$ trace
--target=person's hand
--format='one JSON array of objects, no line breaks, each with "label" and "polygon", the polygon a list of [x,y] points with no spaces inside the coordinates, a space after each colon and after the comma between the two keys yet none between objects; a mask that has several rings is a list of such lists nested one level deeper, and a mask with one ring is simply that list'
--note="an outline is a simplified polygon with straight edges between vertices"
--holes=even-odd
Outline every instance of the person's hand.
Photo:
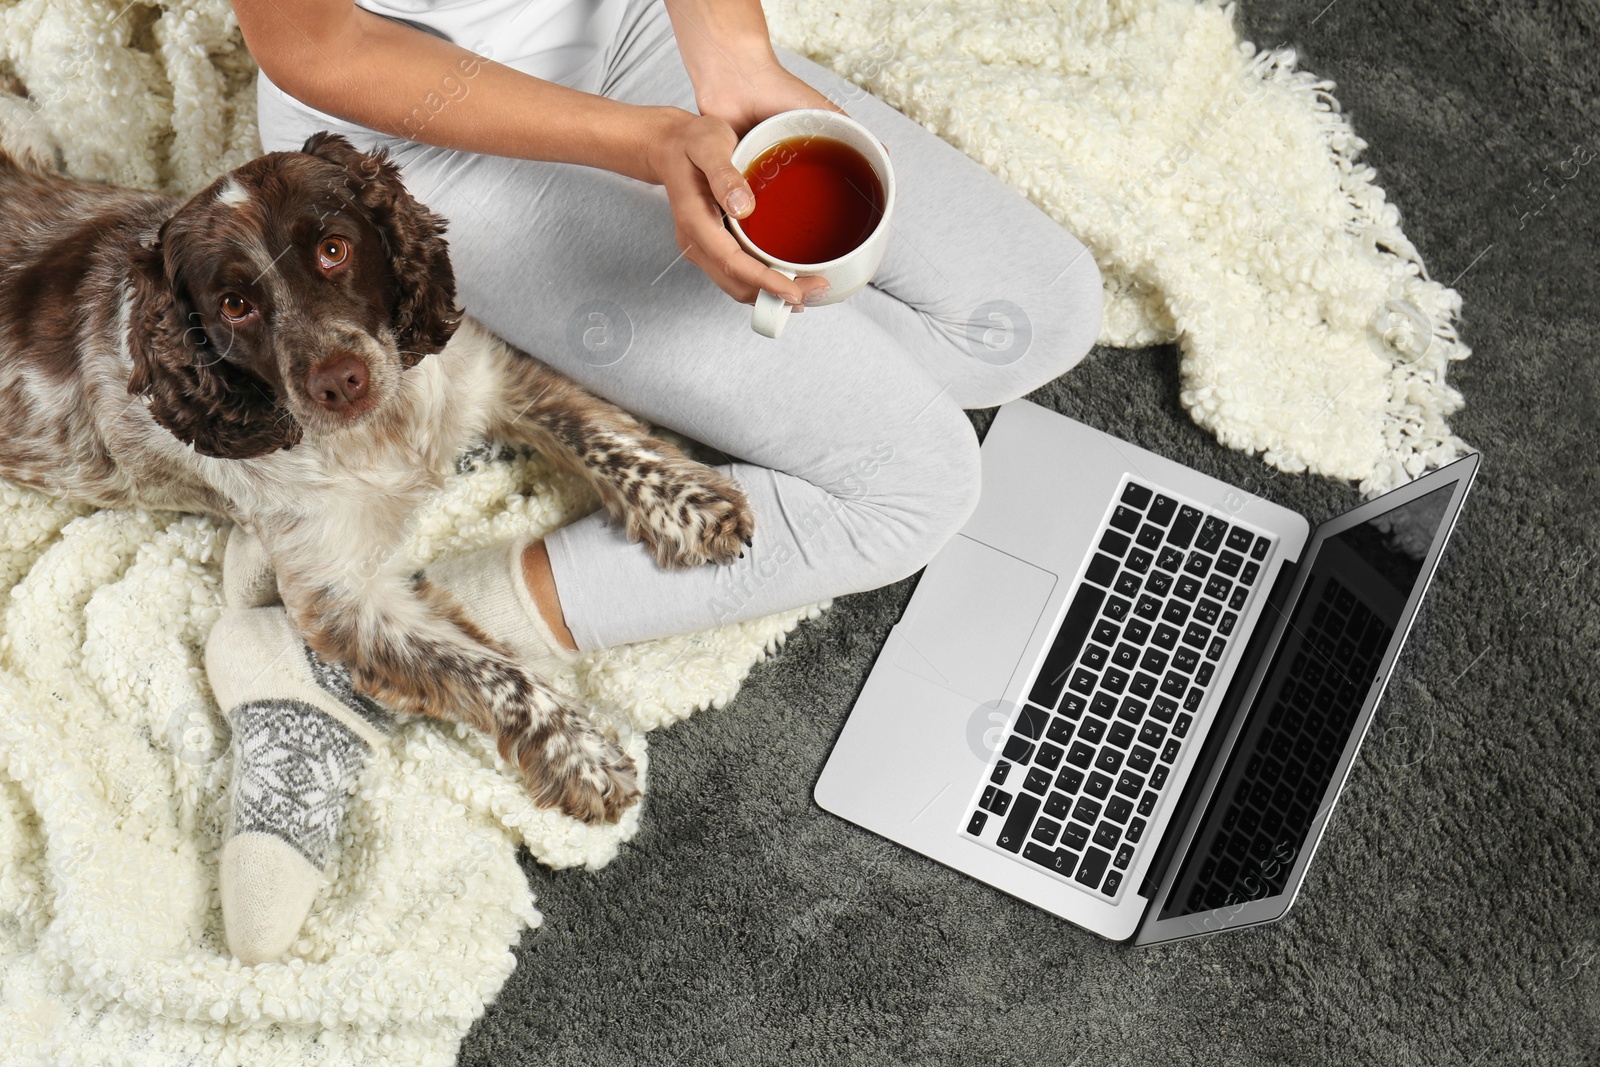
[{"label": "person's hand", "polygon": [[801,311],[806,294],[828,287],[823,278],[790,279],[746,253],[723,223],[722,213],[742,219],[755,208],[754,192],[730,159],[739,138],[760,121],[781,111],[815,107],[840,110],[814,89],[774,62],[699,93],[700,117],[680,110],[667,125],[666,134],[651,143],[652,171],[669,196],[679,248],[725,292],[742,303],[753,303],[761,290],[770,291]]}]

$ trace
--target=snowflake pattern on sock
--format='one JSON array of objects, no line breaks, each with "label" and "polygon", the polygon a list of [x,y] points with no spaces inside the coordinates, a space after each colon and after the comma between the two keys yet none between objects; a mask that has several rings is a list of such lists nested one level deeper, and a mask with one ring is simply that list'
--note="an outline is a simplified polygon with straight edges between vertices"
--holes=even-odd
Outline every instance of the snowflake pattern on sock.
[{"label": "snowflake pattern on sock", "polygon": [[317,869],[323,870],[339,831],[349,798],[349,788],[365,762],[370,747],[353,730],[318,708],[295,700],[271,699],[245,702],[230,711],[235,762],[233,798],[227,838],[251,831],[275,835],[296,849]]},{"label": "snowflake pattern on sock", "polygon": [[304,650],[314,679],[320,687],[381,732],[387,734],[392,732],[395,722],[393,714],[372,699],[355,691],[348,669],[342,664],[325,662],[307,645]]}]

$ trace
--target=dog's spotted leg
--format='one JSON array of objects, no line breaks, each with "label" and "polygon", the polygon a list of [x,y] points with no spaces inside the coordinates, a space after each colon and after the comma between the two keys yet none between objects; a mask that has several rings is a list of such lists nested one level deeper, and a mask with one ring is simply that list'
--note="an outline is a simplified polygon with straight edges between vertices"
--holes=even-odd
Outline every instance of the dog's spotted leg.
[{"label": "dog's spotted leg", "polygon": [[400,713],[463,721],[496,738],[500,754],[517,765],[532,800],[587,822],[614,822],[639,796],[635,765],[620,747],[472,625],[448,596],[423,582],[410,589],[400,584],[374,596],[371,582],[361,591],[280,581],[280,589],[294,623],[320,657],[346,665],[356,689]]},{"label": "dog's spotted leg", "polygon": [[744,494],[730,477],[690,458],[672,444],[651,434],[642,422],[525,355],[507,346],[502,354],[504,383],[492,432],[505,439],[530,445],[587,480],[596,490],[610,515],[623,524],[630,539],[644,543],[660,566],[670,568],[733,562],[753,540],[754,515]]}]

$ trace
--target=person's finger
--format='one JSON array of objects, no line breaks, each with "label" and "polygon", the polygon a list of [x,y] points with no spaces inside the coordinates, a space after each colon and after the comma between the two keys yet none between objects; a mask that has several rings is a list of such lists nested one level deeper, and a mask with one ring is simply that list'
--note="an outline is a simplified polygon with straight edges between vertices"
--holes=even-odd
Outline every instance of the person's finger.
[{"label": "person's finger", "polygon": [[727,122],[718,121],[706,123],[705,129],[689,143],[689,158],[701,171],[716,203],[733,218],[744,218],[754,209],[755,201],[753,192],[741,172],[732,163],[731,156],[738,139]]}]

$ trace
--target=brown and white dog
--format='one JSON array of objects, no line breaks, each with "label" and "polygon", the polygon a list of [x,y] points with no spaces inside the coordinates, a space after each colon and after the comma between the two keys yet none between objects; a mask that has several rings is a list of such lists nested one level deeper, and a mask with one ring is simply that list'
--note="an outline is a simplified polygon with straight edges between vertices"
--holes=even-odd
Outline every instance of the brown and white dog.
[{"label": "brown and white dog", "polygon": [[222,517],[256,533],[275,567],[281,596],[295,626],[322,657],[345,664],[358,688],[399,712],[463,720],[495,737],[501,753],[518,765],[534,801],[588,821],[614,821],[638,796],[634,764],[620,748],[468,621],[445,593],[413,577],[395,553],[421,500],[439,486],[463,449],[479,437],[532,446],[588,479],[613,516],[666,567],[729,562],[750,542],[754,519],[737,485],[459,313],[441,219],[414,201],[387,157],[359,152],[342,137],[317,133],[297,152],[272,153],[238,168],[188,200],[67,179],[52,168],[49,149],[27,139],[26,109],[11,97],[0,107],[0,477],[101,506],[173,509]]}]

